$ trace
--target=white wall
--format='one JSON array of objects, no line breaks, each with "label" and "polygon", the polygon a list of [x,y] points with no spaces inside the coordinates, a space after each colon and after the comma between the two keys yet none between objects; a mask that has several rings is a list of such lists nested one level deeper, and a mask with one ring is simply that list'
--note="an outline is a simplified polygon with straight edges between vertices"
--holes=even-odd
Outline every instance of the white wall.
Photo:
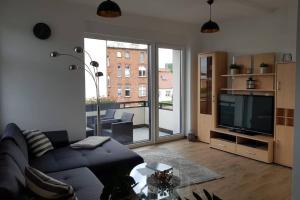
[{"label": "white wall", "polygon": [[[84,105],[84,73],[69,72],[68,67],[73,61],[67,58],[50,59],[49,55],[50,51],[54,50],[71,51],[74,46],[83,45],[82,35],[84,25],[82,21],[78,20],[77,13],[67,4],[60,3],[60,0],[44,1],[34,0],[27,1],[7,0],[2,0],[0,6],[1,10],[0,25],[0,91],[1,102],[0,107],[1,131],[6,124],[12,122],[16,123],[23,129],[39,129],[43,130],[66,129],[70,132],[72,140],[79,139],[83,134],[85,130]],[[32,31],[34,24],[39,22],[46,22],[52,27],[53,35],[49,40],[43,41],[37,39],[33,36]]]},{"label": "white wall", "polygon": [[[72,48],[79,45],[83,46],[83,39],[85,32],[113,36],[118,36],[129,39],[139,39],[147,41],[179,45],[183,45],[191,55],[197,55],[194,51],[196,45],[195,41],[199,34],[197,27],[184,24],[144,17],[129,16],[125,15],[117,19],[104,19],[95,15],[96,7],[92,7],[67,3],[60,0],[50,0],[46,1],[32,0],[21,1],[15,0],[2,0],[0,6],[1,11],[0,24],[0,95],[0,125],[1,131],[8,122],[15,122],[25,129],[37,128],[42,130],[65,129],[69,131],[71,140],[76,140],[85,136],[84,77],[84,73],[71,72],[67,70],[68,65],[75,62],[68,58],[62,58],[50,59],[48,55],[53,50],[63,51],[71,53]],[[34,24],[41,21],[50,24],[54,35],[48,40],[44,41],[36,39],[32,34],[32,28]],[[187,115],[190,115],[190,96],[186,96]],[[186,66],[187,74],[191,67],[189,60]]]}]

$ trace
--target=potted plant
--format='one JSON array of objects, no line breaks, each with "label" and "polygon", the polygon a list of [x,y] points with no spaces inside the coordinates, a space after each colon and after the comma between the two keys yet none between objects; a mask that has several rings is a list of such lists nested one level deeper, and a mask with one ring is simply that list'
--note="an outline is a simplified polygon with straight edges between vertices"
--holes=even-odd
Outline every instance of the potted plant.
[{"label": "potted plant", "polygon": [[260,66],[260,73],[263,74],[268,72],[268,69],[269,65],[265,63],[262,63]]},{"label": "potted plant", "polygon": [[231,75],[238,74],[240,69],[240,65],[235,64],[231,64],[230,67],[230,73]]}]

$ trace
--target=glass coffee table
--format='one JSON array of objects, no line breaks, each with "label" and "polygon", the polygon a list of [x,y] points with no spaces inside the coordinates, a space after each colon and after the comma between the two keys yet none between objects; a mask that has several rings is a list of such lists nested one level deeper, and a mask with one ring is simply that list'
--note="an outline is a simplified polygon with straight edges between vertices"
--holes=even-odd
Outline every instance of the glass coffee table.
[{"label": "glass coffee table", "polygon": [[[133,168],[130,174],[131,177],[135,179],[136,185],[133,189],[136,194],[140,200],[178,200],[179,196],[176,190],[180,184],[179,171],[169,166],[162,163],[152,163],[148,164],[146,163],[142,163]],[[173,175],[168,184],[157,184],[157,180],[154,176],[155,172],[161,172],[170,170]]]}]

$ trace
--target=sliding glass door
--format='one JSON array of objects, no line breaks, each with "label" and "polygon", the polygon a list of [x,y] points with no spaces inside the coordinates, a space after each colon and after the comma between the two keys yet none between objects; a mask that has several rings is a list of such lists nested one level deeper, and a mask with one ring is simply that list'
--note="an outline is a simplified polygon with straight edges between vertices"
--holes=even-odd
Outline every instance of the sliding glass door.
[{"label": "sliding glass door", "polygon": [[157,48],[157,67],[156,67],[158,90],[158,116],[158,141],[164,139],[169,139],[175,137],[182,136],[182,106],[181,106],[183,98],[182,95],[182,58],[183,50],[181,49],[171,48],[161,46]]}]

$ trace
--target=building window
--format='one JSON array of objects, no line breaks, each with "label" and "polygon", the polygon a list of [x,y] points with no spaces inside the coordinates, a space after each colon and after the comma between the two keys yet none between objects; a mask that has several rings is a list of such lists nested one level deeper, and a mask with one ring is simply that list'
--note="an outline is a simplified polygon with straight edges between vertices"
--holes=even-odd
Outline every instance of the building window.
[{"label": "building window", "polygon": [[145,85],[140,85],[139,88],[139,97],[145,97],[146,96],[146,92],[147,90]]},{"label": "building window", "polygon": [[122,68],[121,64],[118,64],[117,69],[117,77],[122,77]]},{"label": "building window", "polygon": [[120,97],[122,96],[122,89],[121,85],[119,85],[117,91],[117,96]]},{"label": "building window", "polygon": [[129,85],[126,85],[125,88],[125,97],[130,97],[131,94],[130,93],[131,90]]},{"label": "building window", "polygon": [[125,69],[125,77],[130,77],[130,65],[126,64]]},{"label": "building window", "polygon": [[126,59],[130,59],[130,52],[129,51],[125,51],[125,57]]},{"label": "building window", "polygon": [[121,58],[122,56],[121,52],[119,51],[117,51],[116,54],[117,58]]},{"label": "building window", "polygon": [[171,97],[171,91],[169,90],[167,90],[165,94],[166,97]]},{"label": "building window", "polygon": [[107,67],[111,66],[110,65],[110,59],[108,55],[107,57]]},{"label": "building window", "polygon": [[111,83],[110,76],[107,76],[107,87],[111,87]]},{"label": "building window", "polygon": [[140,52],[140,62],[143,63],[145,62],[145,52]]},{"label": "building window", "polygon": [[140,66],[142,67],[139,67],[139,77],[146,77],[146,68],[144,66]]}]

